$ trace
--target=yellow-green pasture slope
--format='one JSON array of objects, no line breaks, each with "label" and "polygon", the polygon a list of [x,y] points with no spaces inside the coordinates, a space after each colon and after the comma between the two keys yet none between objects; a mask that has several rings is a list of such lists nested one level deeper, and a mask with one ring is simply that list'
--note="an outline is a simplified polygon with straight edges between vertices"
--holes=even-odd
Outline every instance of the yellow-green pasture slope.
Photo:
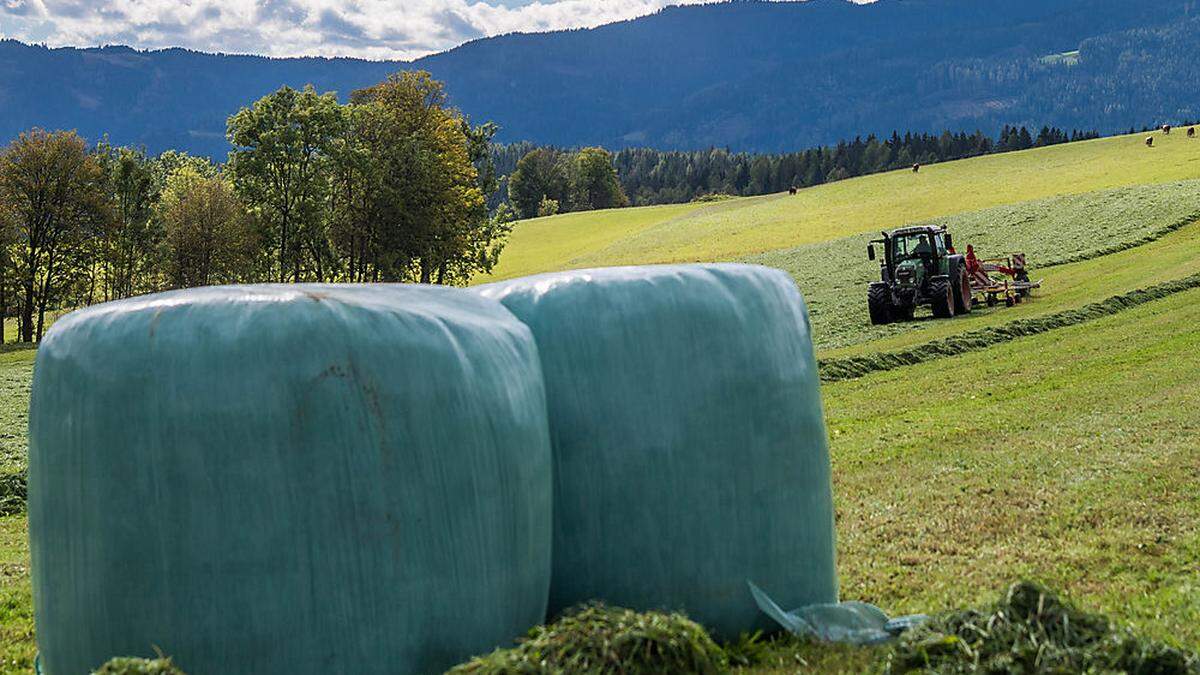
[{"label": "yellow-green pasture slope", "polygon": [[476,280],[482,282],[553,270],[609,265],[730,260],[765,251],[798,246],[994,206],[1066,194],[1075,194],[1131,185],[1159,183],[1200,177],[1200,139],[1188,139],[1185,134],[1157,135],[1154,149],[1144,146],[1144,133],[925,166],[918,175],[906,170],[852,179],[802,190],[797,196],[773,195],[720,202],[570,214],[518,223],[494,275]]}]

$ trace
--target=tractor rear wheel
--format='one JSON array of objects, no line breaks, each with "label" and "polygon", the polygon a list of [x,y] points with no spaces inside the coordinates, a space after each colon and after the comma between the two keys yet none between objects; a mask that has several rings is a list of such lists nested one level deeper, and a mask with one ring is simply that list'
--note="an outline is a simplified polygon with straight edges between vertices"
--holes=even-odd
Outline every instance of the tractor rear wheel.
[{"label": "tractor rear wheel", "polygon": [[868,303],[871,322],[874,325],[883,325],[892,322],[893,312],[891,297],[891,291],[884,285],[870,286],[868,293]]},{"label": "tractor rear wheel", "polygon": [[954,316],[955,312],[955,305],[954,292],[949,279],[941,278],[930,281],[929,291],[932,298],[932,308],[934,316],[938,318],[950,318]]},{"label": "tractor rear wheel", "polygon": [[973,293],[970,282],[970,279],[965,269],[960,269],[958,282],[955,286],[954,295],[954,306],[956,314],[968,314],[972,311],[973,301]]}]

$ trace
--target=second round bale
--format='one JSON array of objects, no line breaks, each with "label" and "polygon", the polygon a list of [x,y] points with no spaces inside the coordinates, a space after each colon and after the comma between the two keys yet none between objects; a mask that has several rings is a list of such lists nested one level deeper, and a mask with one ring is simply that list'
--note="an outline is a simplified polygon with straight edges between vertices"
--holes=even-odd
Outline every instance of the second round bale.
[{"label": "second round bale", "polygon": [[640,610],[681,610],[723,638],[769,626],[746,588],[751,580],[789,608],[837,601],[830,466],[818,377],[805,304],[790,276],[775,270],[742,264],[599,269],[548,274],[481,287],[480,294],[500,301],[531,328],[539,348],[546,385],[555,468],[553,572],[550,599],[551,614],[591,599]]}]

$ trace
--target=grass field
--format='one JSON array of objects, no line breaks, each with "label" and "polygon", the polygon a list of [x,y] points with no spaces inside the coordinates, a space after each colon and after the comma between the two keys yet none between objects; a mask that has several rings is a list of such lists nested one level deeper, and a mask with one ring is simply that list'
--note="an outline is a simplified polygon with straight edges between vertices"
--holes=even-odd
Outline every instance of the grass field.
[{"label": "grass field", "polygon": [[1200,177],[1200,141],[1181,134],[1158,137],[1154,148],[1146,148],[1140,134],[988,156],[926,167],[918,174],[902,171],[857,178],[802,190],[798,196],[775,195],[704,204],[587,213],[569,214],[519,223],[495,273],[479,282],[559,269],[626,264],[728,260],[767,251],[815,243],[941,217],[1047,197],[1090,192],[1126,186],[1172,182]]},{"label": "grass field", "polygon": [[[1028,577],[1066,592],[1071,599],[1174,645],[1200,646],[1200,491],[1200,291],[1186,291],[1096,320],[976,351],[823,386],[834,468],[842,597],[873,602],[894,613],[929,612],[988,601],[1009,582]],[[1073,309],[1138,289],[1200,273],[1200,143],[1177,133],[1147,150],[1139,135],[984,158],[849,181],[802,191],[800,195],[560,216],[520,223],[497,276],[602,264],[688,260],[746,260],[784,268],[795,276],[810,304],[822,359],[868,355]],[[974,242],[983,254],[1010,247],[1027,251],[1032,264],[1062,262],[1034,273],[1047,284],[1030,302],[951,319],[875,328],[867,325],[863,290],[878,268],[864,259],[868,231],[935,218],[952,226],[960,249]],[[0,674],[28,672],[35,653],[25,515],[0,517]],[[26,464],[26,414],[34,351],[0,351],[0,473],[22,472]],[[775,666],[753,668],[752,673],[867,672],[880,652],[788,643],[774,649]]]}]

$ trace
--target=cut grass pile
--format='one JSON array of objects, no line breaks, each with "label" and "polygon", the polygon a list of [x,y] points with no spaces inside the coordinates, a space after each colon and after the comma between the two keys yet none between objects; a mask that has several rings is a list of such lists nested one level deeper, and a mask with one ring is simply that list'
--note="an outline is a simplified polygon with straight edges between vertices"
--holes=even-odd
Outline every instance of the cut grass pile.
[{"label": "cut grass pile", "polygon": [[887,659],[886,673],[934,672],[943,674],[1000,673],[1129,673],[1158,675],[1200,673],[1200,663],[1195,654],[1137,636],[1128,629],[1115,626],[1104,616],[1082,612],[1039,585],[1024,582],[1012,585],[994,605],[981,610],[965,610],[947,613],[905,636]]},{"label": "cut grass pile", "polygon": [[27,478],[25,472],[14,472],[10,473],[0,473],[0,517],[24,512],[27,499]]},{"label": "cut grass pile", "polygon": [[[1058,296],[1060,290],[1047,267],[1085,261],[1095,262],[1097,273],[1111,264],[1097,262],[1100,257],[1158,240],[1200,219],[1200,181],[1190,181],[1044,199],[940,219],[934,222],[947,225],[955,237],[955,244],[962,253],[970,243],[984,257],[1018,251],[1027,253],[1034,278],[1047,277],[1047,295]],[[865,299],[867,284],[878,280],[879,264],[867,261],[866,248],[869,240],[880,235],[876,232],[814,245],[773,252],[742,259],[746,262],[784,269],[796,279],[808,303],[819,349],[844,347],[928,328],[923,323],[870,326]],[[1108,294],[1116,294],[1131,287],[1113,287]],[[1138,264],[1152,266],[1159,263],[1151,259]],[[981,314],[993,313],[981,307]]]},{"label": "cut grass pile", "polygon": [[918,174],[906,170],[858,178],[805,189],[795,196],[777,195],[740,199],[714,204],[696,204],[571,214],[521,222],[517,226],[493,276],[478,279],[479,283],[553,270],[610,265],[731,260],[763,252],[809,244],[1017,202],[1131,186],[1200,178],[1200,142],[1178,133],[1158,139],[1154,149],[1144,147],[1144,135],[1138,134],[931,165]]},{"label": "cut grass pile", "polygon": [[553,623],[535,628],[516,648],[498,650],[450,670],[455,675],[545,675],[560,673],[576,673],[592,675],[656,675],[660,673],[682,673],[700,675],[715,675],[729,671],[729,660],[725,651],[715,643],[702,627],[682,615],[657,612],[638,613],[627,609],[590,605],[568,613]]},{"label": "cut grass pile", "polygon": [[155,659],[127,658],[113,658],[95,671],[93,675],[187,675],[174,664],[170,658],[164,657]]},{"label": "cut grass pile", "polygon": [[[1191,675],[1200,673],[1200,660],[1194,653],[1145,638],[1099,614],[1085,613],[1038,584],[1021,581],[1008,587],[997,601],[979,609],[952,610],[936,616],[891,645],[865,649],[819,644],[787,636],[765,641],[758,635],[719,648],[701,627],[679,615],[592,606],[571,613],[551,625],[536,628],[517,648],[499,650],[451,670],[454,675],[549,675],[568,672],[586,675],[677,673],[684,675],[713,675],[731,672],[731,661],[751,669],[774,662],[787,651],[814,650],[852,655],[847,665],[887,675],[910,673],[968,674],[977,673],[1129,673],[1153,675]],[[784,657],[779,665],[789,667]]]}]

